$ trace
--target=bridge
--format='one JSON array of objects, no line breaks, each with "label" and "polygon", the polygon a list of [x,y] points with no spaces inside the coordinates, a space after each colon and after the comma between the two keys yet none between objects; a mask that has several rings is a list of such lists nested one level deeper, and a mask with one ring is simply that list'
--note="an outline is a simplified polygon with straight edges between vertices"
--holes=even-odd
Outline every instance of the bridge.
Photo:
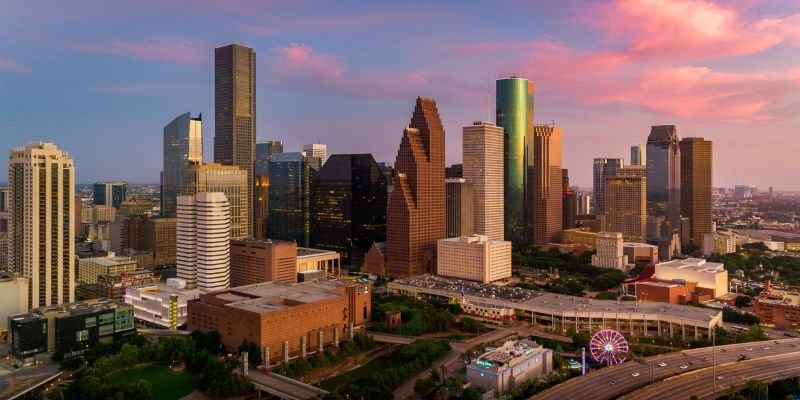
[{"label": "bridge", "polygon": [[324,398],[328,392],[320,388],[274,373],[266,373],[254,370],[249,370],[247,376],[250,378],[252,386],[258,391],[260,399],[261,392],[265,392],[271,395],[288,400],[297,400],[320,399]]}]

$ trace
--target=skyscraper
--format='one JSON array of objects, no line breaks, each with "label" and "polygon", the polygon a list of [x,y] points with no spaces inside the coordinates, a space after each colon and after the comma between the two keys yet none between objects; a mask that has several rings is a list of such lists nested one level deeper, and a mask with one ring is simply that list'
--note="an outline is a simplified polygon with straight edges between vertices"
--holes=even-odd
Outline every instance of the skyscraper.
[{"label": "skyscraper", "polygon": [[605,177],[604,192],[606,209],[605,213],[608,232],[621,232],[625,241],[636,242],[645,242],[646,236],[646,202],[647,178],[639,176],[620,176]]},{"label": "skyscraper", "polygon": [[702,249],[704,234],[713,233],[712,206],[712,142],[699,138],[684,138],[679,143],[681,158],[681,216],[689,218],[689,237],[687,241]]},{"label": "skyscraper", "polygon": [[230,205],[222,192],[201,192],[191,196],[178,196],[177,201],[177,276],[186,281],[188,289],[196,287],[204,292],[229,288],[230,284],[230,232],[231,228]]},{"label": "skyscraper", "polygon": [[530,222],[530,197],[528,181],[528,173],[533,166],[529,155],[533,150],[534,98],[534,84],[523,78],[513,77],[496,81],[496,125],[504,129],[504,198],[505,204],[504,213],[505,239],[512,241],[515,246],[526,245]]},{"label": "skyscraper", "polygon": [[94,205],[104,205],[113,207],[119,209],[122,202],[127,199],[127,184],[124,182],[115,181],[117,182],[98,182],[94,184]]},{"label": "skyscraper", "polygon": [[182,172],[191,163],[199,164],[203,162],[202,113],[193,119],[189,111],[177,117],[163,128],[163,162],[161,190],[161,215],[167,217],[176,217],[176,199],[180,191]]},{"label": "skyscraper", "polygon": [[562,129],[550,125],[535,125],[534,130],[533,174],[532,178],[533,198],[533,245],[544,245],[548,243],[560,243],[562,228],[562,193],[563,189],[562,180]]},{"label": "skyscraper", "polygon": [[593,183],[594,205],[594,215],[602,215],[605,213],[604,188],[605,178],[615,176],[618,169],[623,168],[624,164],[624,160],[620,158],[595,158],[593,162]]},{"label": "skyscraper", "polygon": [[72,158],[65,152],[60,150],[52,143],[30,143],[24,148],[16,148],[11,151],[8,175],[10,194],[8,200],[9,225],[8,234],[8,261],[11,271],[29,279],[28,308],[61,304],[75,301],[75,236],[73,231],[79,222],[74,221],[75,183],[75,172]]},{"label": "skyscraper", "polygon": [[631,165],[646,165],[646,144],[639,144],[631,146]]},{"label": "skyscraper", "polygon": [[575,220],[577,209],[577,200],[575,192],[569,183],[569,178],[568,169],[562,169],[562,229],[573,229],[575,226]]},{"label": "skyscraper", "polygon": [[351,266],[361,266],[365,255],[374,242],[386,242],[386,223],[387,189],[386,179],[371,154],[331,155],[316,175],[311,185],[311,247],[339,252],[343,264]]},{"label": "skyscraper", "polygon": [[230,206],[230,213],[231,222],[230,226],[231,240],[240,240],[250,237],[248,210],[250,202],[250,188],[247,184],[247,171],[235,166],[226,166],[215,163],[193,164],[184,169],[180,194],[189,196],[202,192],[223,192]]},{"label": "skyscraper", "polygon": [[257,239],[263,240],[268,238],[269,192],[269,164],[274,154],[283,152],[283,145],[281,141],[260,141],[256,143],[256,153],[253,202],[254,200],[254,211],[253,236]]},{"label": "skyscraper", "polygon": [[474,195],[472,185],[463,178],[453,178],[449,179],[445,179],[446,191],[446,237],[449,238],[472,235],[474,233],[473,224],[473,199]]},{"label": "skyscraper", "polygon": [[260,141],[256,143],[255,174],[258,175],[268,175],[269,171],[269,163],[272,159],[272,155],[278,153],[283,153],[283,143],[280,141],[273,140],[271,141]]},{"label": "skyscraper", "polygon": [[316,143],[314,144],[307,144],[303,146],[303,150],[306,154],[307,159],[310,165],[318,171],[325,163],[327,159],[327,144]]},{"label": "skyscraper", "polygon": [[[254,179],[255,144],[256,134],[256,55],[252,48],[237,43],[215,48],[215,117],[214,162],[224,165],[235,165],[246,171],[248,192],[252,191]],[[253,201],[247,201],[247,224],[253,220]]]},{"label": "skyscraper", "polygon": [[418,97],[410,125],[405,129],[396,158],[394,188],[389,199],[387,215],[387,269],[389,276],[400,278],[415,276],[430,272],[435,272],[437,239],[445,238],[445,188],[444,179],[445,133],[440,119],[435,101],[429,98]]},{"label": "skyscraper", "polygon": [[666,217],[667,229],[658,229],[648,232],[648,238],[653,239],[663,238],[662,232],[667,232],[667,239],[671,234],[671,230],[679,228],[680,208],[680,155],[679,140],[675,125],[652,126],[648,139],[646,152],[647,160],[646,166],[647,174],[647,216],[653,218]]},{"label": "skyscraper", "polygon": [[504,240],[504,187],[503,180],[504,172],[503,152],[504,132],[502,128],[485,121],[476,121],[472,125],[463,127],[463,178],[472,185],[473,195],[473,229],[476,234],[485,235],[491,240]]},{"label": "skyscraper", "polygon": [[269,172],[269,238],[278,240],[295,241],[299,247],[308,247],[310,243],[310,225],[311,183],[316,173],[314,169],[310,167],[302,153],[298,152],[274,154],[270,163]]}]

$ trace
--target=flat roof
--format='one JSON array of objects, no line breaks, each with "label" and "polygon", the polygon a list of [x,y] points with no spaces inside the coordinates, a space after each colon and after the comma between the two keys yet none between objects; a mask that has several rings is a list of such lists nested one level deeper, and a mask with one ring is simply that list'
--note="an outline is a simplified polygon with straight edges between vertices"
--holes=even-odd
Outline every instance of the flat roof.
[{"label": "flat roof", "polygon": [[55,317],[66,316],[73,316],[92,313],[107,310],[112,310],[121,307],[132,307],[124,302],[104,298],[102,299],[95,299],[52,306],[41,307],[30,311],[26,313],[10,316],[9,318],[17,321],[24,320],[31,320],[40,319],[51,313],[60,313]]},{"label": "flat roof", "polygon": [[79,263],[91,262],[99,265],[108,267],[138,263],[138,261],[127,257],[115,257],[111,258],[105,257],[94,257],[92,258],[87,258],[79,259]]},{"label": "flat roof", "polygon": [[634,242],[623,242],[623,247],[642,247],[653,248],[657,248],[657,246],[644,243]]},{"label": "flat roof", "polygon": [[698,258],[688,258],[686,259],[678,259],[656,264],[656,268],[664,268],[664,267],[677,269],[690,270],[695,272],[717,274],[715,273],[725,272],[723,263],[708,262],[704,259]]},{"label": "flat roof", "polygon": [[304,247],[297,247],[297,257],[323,255],[327,254],[334,255],[338,255],[338,253],[334,251],[319,249],[310,248]]},{"label": "flat roof", "polygon": [[320,280],[311,282],[295,284],[290,284],[278,282],[268,282],[260,283],[209,293],[205,296],[210,296],[227,301],[226,306],[261,314],[286,309],[297,305],[320,302],[344,296],[338,289],[350,286],[362,286],[363,284],[339,280]]}]

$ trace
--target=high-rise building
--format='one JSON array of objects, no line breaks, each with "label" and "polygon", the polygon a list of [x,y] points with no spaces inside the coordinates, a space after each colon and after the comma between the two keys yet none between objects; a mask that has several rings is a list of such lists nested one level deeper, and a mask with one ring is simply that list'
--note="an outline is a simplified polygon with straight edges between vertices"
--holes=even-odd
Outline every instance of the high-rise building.
[{"label": "high-rise building", "polygon": [[577,206],[576,217],[577,219],[577,215],[586,215],[591,213],[592,201],[592,195],[585,192],[581,192],[576,195],[577,199],[576,200]]},{"label": "high-rise building", "polygon": [[191,164],[184,171],[184,176],[182,180],[181,195],[189,196],[202,192],[223,192],[230,205],[231,229],[231,240],[238,240],[250,237],[248,210],[250,202],[250,188],[247,184],[247,171],[237,166],[227,166],[213,163],[205,164]]},{"label": "high-rise building", "polygon": [[418,97],[410,125],[405,129],[397,154],[395,169],[394,188],[389,199],[387,215],[387,271],[389,276],[399,278],[410,277],[436,271],[436,241],[446,237],[445,214],[445,186],[444,179],[445,133],[440,119],[435,101],[429,98]]},{"label": "high-rise building", "polygon": [[462,178],[445,179],[446,191],[446,237],[450,238],[473,235],[473,197],[474,195],[472,185]]},{"label": "high-rise building", "polygon": [[231,241],[231,286],[236,287],[267,282],[297,283],[297,245],[293,242],[268,240],[264,241],[258,240]]},{"label": "high-rise building", "polygon": [[624,160],[620,158],[595,158],[593,162],[593,183],[594,205],[594,214],[599,215],[605,214],[605,209],[604,188],[605,178],[615,176],[618,169],[624,168]]},{"label": "high-rise building", "polygon": [[472,125],[463,127],[463,178],[472,185],[473,195],[473,227],[474,233],[487,236],[491,240],[504,240],[504,234],[504,162],[503,153],[504,129],[486,121],[475,121]]},{"label": "high-rise building", "polygon": [[532,155],[534,165],[532,178],[533,197],[533,244],[538,245],[544,245],[548,243],[560,243],[563,219],[562,210],[562,194],[563,190],[562,177],[562,129],[549,125],[535,125],[534,130],[534,151]]},{"label": "high-rise building", "polygon": [[[8,267],[8,200],[10,193],[10,189],[6,187],[7,188],[0,188],[0,271],[6,271]],[[75,217],[76,213],[73,213],[73,221],[76,221]],[[0,322],[0,327],[4,326],[4,322]],[[80,213],[77,213],[78,218],[80,218]],[[76,229],[75,232],[79,231],[81,229]]]},{"label": "high-rise building", "polygon": [[569,183],[569,178],[568,169],[562,169],[562,229],[565,230],[575,228],[576,219],[577,203],[576,193]]},{"label": "high-rise building", "polygon": [[663,238],[662,232],[670,236],[673,229],[679,229],[680,207],[680,155],[679,140],[675,125],[652,126],[648,139],[646,152],[647,160],[647,208],[648,216],[654,217],[665,216],[667,227],[648,232],[648,238],[653,239]]},{"label": "high-rise building", "polygon": [[316,143],[314,144],[307,144],[303,146],[303,152],[305,152],[309,165],[318,170],[324,165],[327,159],[327,144]]},{"label": "high-rise building", "polygon": [[282,141],[273,140],[271,141],[260,141],[256,142],[255,175],[269,175],[269,162],[272,160],[272,154],[283,153],[283,145]]},{"label": "high-rise building", "polygon": [[[215,117],[214,162],[224,165],[237,166],[246,172],[246,184],[248,196],[253,189],[256,139],[256,54],[252,48],[238,44],[230,44],[215,48]],[[253,212],[254,201],[251,199],[244,204],[246,229],[250,232],[250,225],[254,219]]]},{"label": "high-rise building", "polygon": [[631,153],[630,164],[633,165],[642,165],[642,166],[646,165],[646,144],[638,144],[636,145],[632,145],[630,149]]},{"label": "high-rise building", "polygon": [[621,233],[625,241],[632,242],[645,242],[647,221],[646,208],[646,202],[647,178],[632,176],[614,176],[605,178],[604,186],[606,210],[605,214],[608,231]]},{"label": "high-rise building", "polygon": [[268,233],[269,227],[268,221],[269,211],[269,164],[274,154],[283,152],[283,145],[281,141],[260,141],[256,143],[256,154],[254,183],[253,192],[254,210],[253,237],[260,240],[264,240],[269,237]]},{"label": "high-rise building", "polygon": [[127,199],[127,183],[118,181],[116,182],[98,182],[94,184],[94,205],[104,205],[118,209],[123,201]]},{"label": "high-rise building", "polygon": [[166,217],[150,218],[146,221],[145,229],[145,245],[143,249],[152,253],[154,266],[176,265],[176,238],[177,222],[176,218]]},{"label": "high-rise building", "polygon": [[8,175],[10,194],[8,201],[9,218],[8,245],[8,264],[12,272],[29,279],[30,286],[28,304],[29,308],[67,303],[75,301],[75,236],[73,232],[78,223],[72,220],[75,197],[75,172],[72,158],[65,152],[60,150],[52,143],[30,143],[24,148],[16,148],[11,151]]},{"label": "high-rise building", "polygon": [[177,277],[185,280],[188,288],[197,288],[204,292],[223,289],[230,287],[230,232],[231,228],[230,205],[223,192],[201,192],[191,196],[178,196],[177,201]]},{"label": "high-rise building", "polygon": [[386,242],[386,212],[387,204],[386,179],[371,154],[348,154],[346,155],[332,155],[316,175],[311,185],[311,247],[339,252],[343,264],[351,266],[362,266],[365,255],[374,242]]},{"label": "high-rise building", "polygon": [[437,248],[438,256],[437,275],[488,283],[510,278],[512,274],[511,259],[511,243],[507,241],[494,241],[483,235],[470,235],[439,240]]},{"label": "high-rise building", "polygon": [[163,163],[161,189],[161,216],[170,217],[176,217],[176,199],[180,192],[183,170],[191,164],[201,164],[203,160],[202,114],[192,119],[191,113],[187,112],[177,117],[163,128]]},{"label": "high-rise building", "polygon": [[278,240],[295,241],[299,247],[308,247],[310,243],[310,225],[311,183],[316,173],[314,169],[310,167],[302,153],[296,152],[274,154],[270,163],[269,174],[269,238]]},{"label": "high-rise building", "polygon": [[519,246],[527,244],[531,218],[530,211],[530,197],[528,181],[528,173],[533,167],[533,160],[528,157],[533,151],[534,94],[534,84],[523,78],[513,77],[496,81],[496,125],[504,129],[504,200],[505,204],[504,213],[505,239],[512,241],[515,246]]},{"label": "high-rise building", "polygon": [[712,142],[699,138],[684,138],[679,143],[681,158],[681,216],[689,218],[689,237],[687,241],[703,249],[703,236],[714,231],[712,215]]}]

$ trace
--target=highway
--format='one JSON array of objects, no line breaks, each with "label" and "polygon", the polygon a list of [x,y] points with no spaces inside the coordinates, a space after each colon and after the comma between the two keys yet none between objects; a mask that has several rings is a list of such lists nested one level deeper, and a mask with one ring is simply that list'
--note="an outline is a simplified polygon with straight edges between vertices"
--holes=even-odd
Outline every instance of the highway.
[{"label": "highway", "polygon": [[[726,363],[736,363],[740,355],[745,355],[753,360],[761,358],[790,354],[796,358],[800,355],[800,339],[784,339],[780,340],[746,343],[722,346],[718,346],[715,354],[711,347],[695,349],[649,357],[641,363],[631,360],[622,364],[594,371],[584,376],[576,377],[536,395],[531,399],[578,399],[586,396],[587,390],[591,390],[593,400],[613,399],[642,388],[651,383],[650,371],[652,370],[652,383],[674,376],[706,368],[712,366],[713,354],[716,358],[717,368]],[[657,366],[664,362],[665,366]]]},{"label": "highway", "polygon": [[800,366],[797,362],[798,354],[793,353],[743,361],[717,366],[716,371],[717,380],[714,380],[712,369],[708,368],[674,377],[645,387],[620,398],[620,400],[655,400],[664,398],[663,393],[670,393],[671,398],[686,399],[693,395],[701,399],[713,399],[714,395],[711,381],[716,383],[716,396],[720,397],[726,394],[728,389],[732,385],[738,389],[745,387],[748,381],[755,379],[767,382],[800,376]]},{"label": "highway", "polygon": [[328,392],[313,386],[273,373],[267,375],[262,372],[255,370],[250,370],[247,374],[255,388],[285,399],[294,400],[305,400],[319,398],[323,398]]}]

